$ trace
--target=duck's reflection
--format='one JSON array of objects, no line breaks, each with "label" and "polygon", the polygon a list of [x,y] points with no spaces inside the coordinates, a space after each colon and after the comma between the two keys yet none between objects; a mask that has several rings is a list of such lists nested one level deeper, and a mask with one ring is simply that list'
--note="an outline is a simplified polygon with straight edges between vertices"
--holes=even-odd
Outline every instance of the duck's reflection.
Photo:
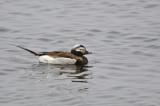
[{"label": "duck's reflection", "polygon": [[40,64],[36,64],[32,65],[31,70],[35,72],[39,75],[41,74],[44,75],[44,76],[49,74],[53,76],[53,77],[62,76],[60,75],[65,75],[67,78],[62,77],[65,79],[71,79],[72,82],[81,82],[86,83],[89,81],[86,79],[91,79],[92,77],[91,75],[93,74],[88,70],[93,66],[86,66],[70,65],[56,65],[48,64],[38,63]]},{"label": "duck's reflection", "polygon": [[[82,79],[91,79],[89,76],[92,74],[86,71],[90,70],[87,68],[91,68],[93,66],[77,66],[73,65],[75,66],[71,65],[70,69],[72,67],[73,70],[73,66],[75,71],[74,72],[60,71],[59,74],[63,74],[67,73],[69,75],[67,76],[73,79],[72,82],[82,82],[87,83],[87,81]],[[64,67],[63,69],[65,69]],[[67,67],[68,69],[68,66]]]}]

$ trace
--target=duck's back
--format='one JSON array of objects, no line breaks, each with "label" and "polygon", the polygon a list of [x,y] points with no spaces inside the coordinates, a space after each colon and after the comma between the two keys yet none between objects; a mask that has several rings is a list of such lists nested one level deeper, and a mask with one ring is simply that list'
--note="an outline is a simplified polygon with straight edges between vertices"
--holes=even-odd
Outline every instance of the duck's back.
[{"label": "duck's back", "polygon": [[59,64],[74,64],[78,65],[87,64],[88,62],[87,58],[83,56],[77,56],[69,52],[61,51],[55,51],[51,52],[43,52],[41,56],[39,56],[39,61],[44,63]]}]

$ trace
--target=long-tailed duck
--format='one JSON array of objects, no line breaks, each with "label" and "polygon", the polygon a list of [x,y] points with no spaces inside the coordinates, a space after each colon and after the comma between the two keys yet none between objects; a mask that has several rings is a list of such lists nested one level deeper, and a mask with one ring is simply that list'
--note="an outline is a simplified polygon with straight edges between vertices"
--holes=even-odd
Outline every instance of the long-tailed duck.
[{"label": "long-tailed duck", "polygon": [[88,59],[84,56],[83,55],[87,54],[91,54],[91,52],[88,52],[84,46],[79,44],[77,45],[75,45],[71,50],[71,52],[62,51],[58,51],[46,52],[37,53],[33,51],[23,47],[14,45],[15,46],[25,50],[29,52],[38,57],[39,61],[40,62],[44,63],[57,64],[71,64],[80,65],[84,65],[88,63]]}]

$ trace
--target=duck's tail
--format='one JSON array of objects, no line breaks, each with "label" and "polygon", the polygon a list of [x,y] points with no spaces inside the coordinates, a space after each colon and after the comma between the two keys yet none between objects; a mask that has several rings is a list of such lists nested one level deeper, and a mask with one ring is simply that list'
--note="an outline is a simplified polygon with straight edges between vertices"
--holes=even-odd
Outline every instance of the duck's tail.
[{"label": "duck's tail", "polygon": [[41,55],[33,51],[23,47],[12,44],[9,45],[12,45],[25,50],[36,56],[40,56]]}]

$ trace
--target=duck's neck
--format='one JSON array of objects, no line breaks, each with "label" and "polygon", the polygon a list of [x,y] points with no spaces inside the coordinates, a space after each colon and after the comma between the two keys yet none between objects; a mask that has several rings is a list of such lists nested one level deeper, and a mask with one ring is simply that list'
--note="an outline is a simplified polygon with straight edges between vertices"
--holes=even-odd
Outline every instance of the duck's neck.
[{"label": "duck's neck", "polygon": [[80,52],[74,51],[76,50],[71,50],[71,53],[77,56],[82,56],[84,55]]}]

